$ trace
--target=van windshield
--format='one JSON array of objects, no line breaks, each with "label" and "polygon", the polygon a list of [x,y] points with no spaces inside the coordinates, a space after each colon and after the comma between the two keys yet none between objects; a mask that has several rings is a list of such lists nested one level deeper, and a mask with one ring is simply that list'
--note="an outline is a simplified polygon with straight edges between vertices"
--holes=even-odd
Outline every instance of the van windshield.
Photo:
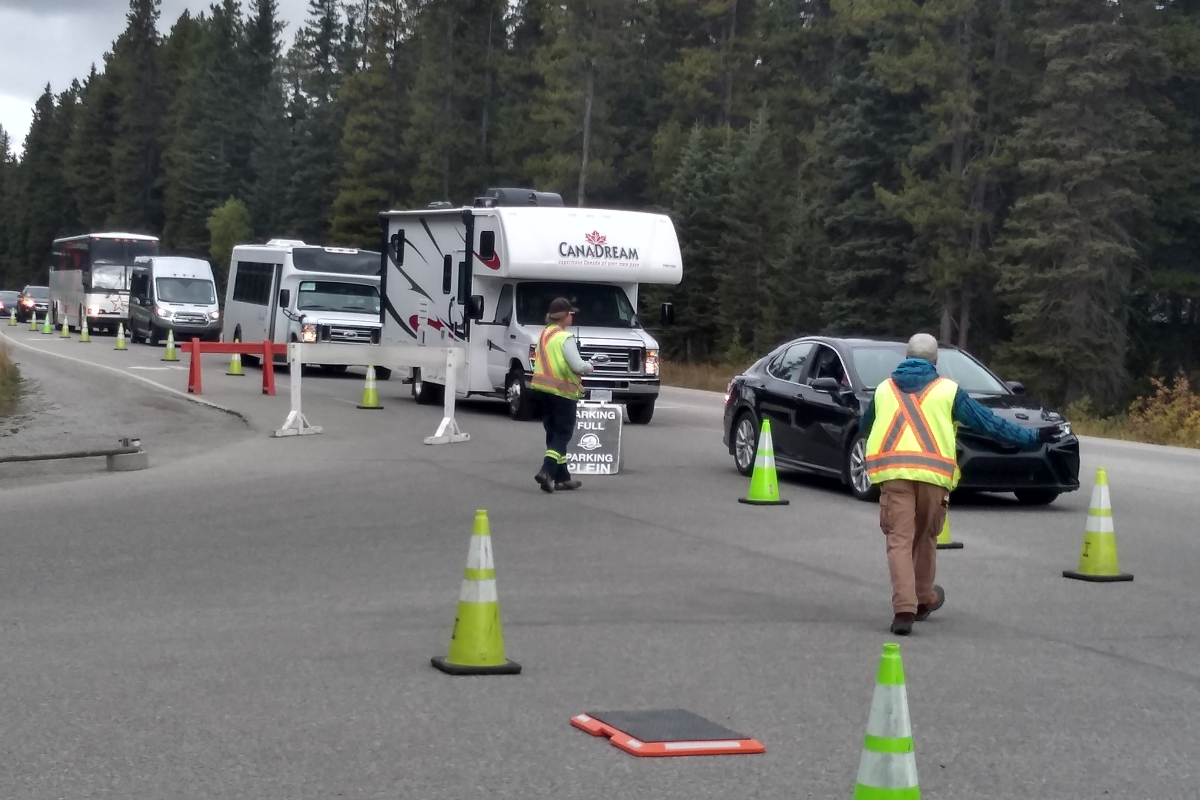
[{"label": "van windshield", "polygon": [[517,319],[520,324],[531,325],[543,325],[550,304],[555,298],[565,297],[579,310],[575,317],[575,325],[617,328],[636,328],[640,326],[633,308],[623,290],[617,286],[604,284],[555,282],[518,283],[516,297]]},{"label": "van windshield", "polygon": [[201,305],[211,305],[216,303],[215,289],[211,280],[197,278],[158,278],[155,283],[158,300],[162,302]]},{"label": "van windshield", "polygon": [[328,311],[377,315],[380,313],[380,299],[378,291],[374,286],[362,284],[327,281],[302,281],[299,285],[297,301],[297,309],[302,311],[307,310]]}]

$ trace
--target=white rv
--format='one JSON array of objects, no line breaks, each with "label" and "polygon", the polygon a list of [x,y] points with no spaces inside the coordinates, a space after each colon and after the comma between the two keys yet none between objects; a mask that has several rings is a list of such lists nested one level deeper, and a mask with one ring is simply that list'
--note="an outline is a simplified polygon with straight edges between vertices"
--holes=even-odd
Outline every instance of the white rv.
[{"label": "white rv", "polygon": [[[238,245],[233,251],[227,284],[222,341],[323,342],[354,344],[380,343],[380,283],[381,255],[374,251],[306,245],[303,241],[275,239],[264,245]],[[384,380],[390,378],[390,370],[377,368],[377,375]],[[252,363],[258,358],[246,356]]]},{"label": "white rv", "polygon": [[[626,405],[631,422],[643,425],[651,420],[659,390],[659,347],[636,316],[639,284],[678,284],[683,276],[680,251],[672,221],[662,214],[564,207],[558,195],[515,189],[492,189],[472,207],[386,212],[380,216],[388,244],[383,280],[384,343],[462,347],[464,354],[454,381],[460,394],[505,397],[512,417],[522,419],[533,415],[536,401],[528,386],[532,355],[552,299],[566,296],[579,310],[574,328],[582,354],[597,370],[584,378],[584,387],[592,399],[608,399]],[[413,370],[413,393],[419,403],[440,403],[446,377],[443,370]],[[669,323],[672,310],[668,304],[662,308],[663,324]]]}]

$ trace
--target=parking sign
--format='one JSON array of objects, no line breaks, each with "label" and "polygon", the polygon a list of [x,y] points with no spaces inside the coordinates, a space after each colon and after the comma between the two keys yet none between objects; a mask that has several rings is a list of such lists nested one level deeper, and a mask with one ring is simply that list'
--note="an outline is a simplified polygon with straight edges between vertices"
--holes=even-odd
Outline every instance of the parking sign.
[{"label": "parking sign", "polygon": [[623,409],[619,404],[582,402],[578,403],[575,431],[567,449],[568,469],[573,474],[604,475],[615,474],[619,471]]}]

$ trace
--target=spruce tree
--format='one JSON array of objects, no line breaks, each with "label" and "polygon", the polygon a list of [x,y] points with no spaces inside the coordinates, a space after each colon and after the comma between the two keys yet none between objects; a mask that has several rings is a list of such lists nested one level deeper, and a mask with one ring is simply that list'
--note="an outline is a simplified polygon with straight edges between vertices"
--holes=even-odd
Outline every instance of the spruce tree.
[{"label": "spruce tree", "polygon": [[119,99],[116,116],[116,133],[111,154],[114,189],[113,207],[109,220],[109,226],[136,231],[157,231],[162,225],[162,205],[159,178],[159,165],[162,149],[161,126],[166,100],[163,92],[158,60],[160,40],[157,28],[161,0],[130,0],[127,29],[116,41],[107,69],[114,82],[114,91]]},{"label": "spruce tree", "polygon": [[80,106],[66,156],[67,163],[66,178],[72,190],[84,228],[90,231],[102,230],[113,213],[116,191],[112,163],[112,152],[115,142],[119,99],[113,89],[113,80],[93,67],[80,93]]}]

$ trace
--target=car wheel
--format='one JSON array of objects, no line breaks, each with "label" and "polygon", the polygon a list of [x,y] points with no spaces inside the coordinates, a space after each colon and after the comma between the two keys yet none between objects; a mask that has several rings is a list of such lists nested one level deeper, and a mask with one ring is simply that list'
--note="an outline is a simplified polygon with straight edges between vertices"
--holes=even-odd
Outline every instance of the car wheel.
[{"label": "car wheel", "polygon": [[525,421],[531,419],[535,414],[534,401],[531,391],[525,382],[524,375],[521,370],[514,368],[506,375],[505,388],[505,395],[509,410],[510,417],[517,421]]},{"label": "car wheel", "polygon": [[444,387],[436,384],[425,382],[419,369],[415,369],[413,373],[412,393],[417,405],[436,405],[442,403],[444,395]]},{"label": "car wheel", "polygon": [[860,434],[855,436],[847,452],[844,480],[849,487],[852,494],[858,499],[865,502],[875,502],[879,496],[879,488],[872,484],[866,468],[866,435]]},{"label": "car wheel", "polygon": [[390,380],[393,371],[389,368],[377,367],[375,369],[377,380],[384,381]]},{"label": "car wheel", "polygon": [[631,424],[642,425],[649,424],[653,417],[655,409],[655,400],[646,403],[632,404],[627,405],[627,409]]},{"label": "car wheel", "polygon": [[1047,505],[1053,503],[1061,493],[1055,490],[1041,490],[1029,489],[1027,490],[1019,490],[1014,493],[1021,504],[1030,506]]},{"label": "car wheel", "polygon": [[755,461],[760,426],[753,412],[746,411],[738,417],[733,430],[733,454],[736,468],[741,475],[748,477],[752,475]]}]

